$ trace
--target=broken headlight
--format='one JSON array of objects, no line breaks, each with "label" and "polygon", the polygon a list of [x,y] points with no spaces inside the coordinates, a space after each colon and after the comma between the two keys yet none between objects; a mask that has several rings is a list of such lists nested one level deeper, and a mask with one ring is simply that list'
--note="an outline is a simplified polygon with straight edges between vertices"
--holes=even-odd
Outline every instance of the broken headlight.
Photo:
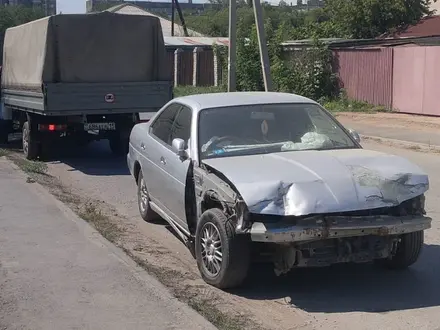
[{"label": "broken headlight", "polygon": [[395,210],[398,216],[415,215],[424,215],[426,214],[425,207],[425,195],[423,194],[421,195],[416,197],[409,200],[403,202],[395,208]]}]

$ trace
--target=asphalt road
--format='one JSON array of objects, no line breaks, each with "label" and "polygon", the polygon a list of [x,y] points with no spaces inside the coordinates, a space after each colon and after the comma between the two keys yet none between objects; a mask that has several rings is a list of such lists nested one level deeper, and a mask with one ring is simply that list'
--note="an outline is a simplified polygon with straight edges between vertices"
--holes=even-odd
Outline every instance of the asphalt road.
[{"label": "asphalt road", "polygon": [[10,162],[0,158],[0,330],[23,329],[35,330],[66,329],[109,329],[149,329],[160,330],[183,329],[216,329],[212,325],[186,305],[177,301],[157,280],[142,270],[124,254],[103,238],[94,230],[42,187],[34,183],[27,183],[27,177],[21,172],[12,167]]},{"label": "asphalt road", "polygon": [[[435,330],[440,328],[440,287],[439,283],[440,265],[440,227],[438,221],[440,217],[440,155],[423,153],[405,149],[399,149],[373,143],[364,143],[365,148],[388,152],[406,157],[422,167],[430,176],[430,190],[427,195],[427,212],[434,219],[433,228],[426,232],[426,236],[424,252],[417,264],[406,272],[398,273],[376,270],[369,266],[358,266],[336,267],[301,271],[289,276],[277,278],[270,273],[262,272],[252,276],[251,283],[244,289],[234,293],[240,300],[241,307],[254,306],[255,318],[259,318],[258,309],[263,313],[268,305],[272,310],[263,317],[267,318],[277,313],[283,317],[291,316],[302,318],[302,324],[304,329],[414,329],[424,329]],[[107,202],[116,207],[118,211],[139,223],[139,217],[136,203],[135,184],[128,172],[124,159],[113,159],[105,143],[94,143],[86,151],[68,155],[60,156],[60,161],[49,162],[50,173],[62,179],[65,183],[81,190],[83,194]],[[177,250],[184,249],[183,245],[166,230],[158,225],[147,227],[149,231],[161,236]],[[195,263],[182,257],[182,262]],[[292,327],[282,326],[287,329]]]}]

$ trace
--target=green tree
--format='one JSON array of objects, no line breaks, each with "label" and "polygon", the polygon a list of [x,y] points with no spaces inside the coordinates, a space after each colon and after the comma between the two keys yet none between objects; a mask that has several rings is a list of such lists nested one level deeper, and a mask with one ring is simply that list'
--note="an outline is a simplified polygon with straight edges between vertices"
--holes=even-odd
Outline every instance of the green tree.
[{"label": "green tree", "polygon": [[22,6],[0,6],[0,33],[3,34],[8,28],[29,22],[30,21],[35,20],[41,18],[45,16],[43,11],[39,10],[34,10],[34,9]]},{"label": "green tree", "polygon": [[415,23],[421,19],[424,15],[431,14],[429,7],[432,1],[428,0],[326,0],[325,12],[341,37],[354,38],[374,38],[381,34],[406,25]]},{"label": "green tree", "polygon": [[118,2],[100,3],[98,3],[93,6],[94,7],[93,10],[95,12],[101,12],[113,7],[117,6],[118,5],[124,4],[124,1],[122,0]]}]

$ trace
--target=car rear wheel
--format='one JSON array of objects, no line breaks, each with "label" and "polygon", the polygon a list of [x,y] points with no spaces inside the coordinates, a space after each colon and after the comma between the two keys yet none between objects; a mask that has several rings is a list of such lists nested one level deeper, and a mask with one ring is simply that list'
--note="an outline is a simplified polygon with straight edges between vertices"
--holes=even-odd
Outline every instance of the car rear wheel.
[{"label": "car rear wheel", "polygon": [[160,218],[158,214],[150,208],[150,200],[145,181],[143,177],[142,171],[140,171],[138,178],[138,205],[140,214],[143,219],[144,220],[148,222],[152,222],[159,219]]},{"label": "car rear wheel", "polygon": [[244,235],[236,235],[234,226],[220,209],[213,208],[208,210],[203,213],[197,226],[195,241],[195,252],[199,270],[204,281],[209,284],[221,289],[226,289],[236,287],[242,284],[247,275],[250,262],[250,242],[248,236]]},{"label": "car rear wheel", "polygon": [[418,231],[399,236],[401,240],[398,244],[397,249],[395,255],[390,258],[386,259],[382,259],[378,260],[378,263],[383,266],[390,269],[405,269],[414,264],[418,259],[421,253],[423,247],[424,241],[424,231]]}]

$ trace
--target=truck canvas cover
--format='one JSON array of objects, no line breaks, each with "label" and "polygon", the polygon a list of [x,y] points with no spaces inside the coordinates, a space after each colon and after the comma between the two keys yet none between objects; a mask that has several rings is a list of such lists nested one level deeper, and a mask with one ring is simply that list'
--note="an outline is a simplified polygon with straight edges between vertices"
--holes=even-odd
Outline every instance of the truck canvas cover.
[{"label": "truck canvas cover", "polygon": [[111,83],[134,82],[171,81],[171,71],[168,65],[161,26],[158,18],[151,16],[126,15],[104,12],[99,14],[61,15],[51,16],[22,25],[7,29],[4,42],[3,57],[2,88],[41,92],[44,84],[53,83]]}]

